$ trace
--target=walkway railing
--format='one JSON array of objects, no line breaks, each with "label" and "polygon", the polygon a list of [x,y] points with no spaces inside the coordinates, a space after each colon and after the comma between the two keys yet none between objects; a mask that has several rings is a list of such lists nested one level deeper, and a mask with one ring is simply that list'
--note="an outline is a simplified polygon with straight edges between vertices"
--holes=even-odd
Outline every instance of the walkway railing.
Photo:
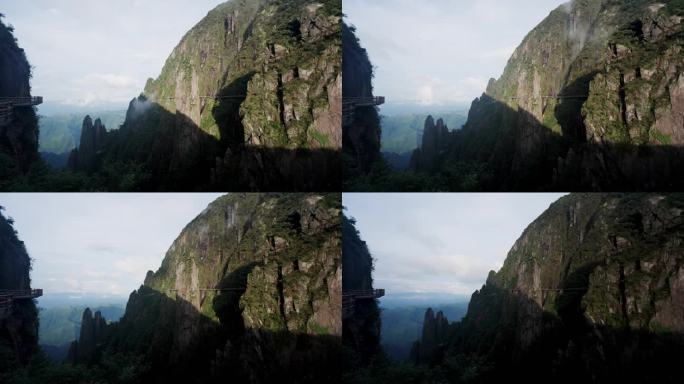
[{"label": "walkway railing", "polygon": [[377,299],[385,295],[385,289],[375,289],[373,290],[355,290],[343,291],[342,298],[342,310],[343,318],[347,318],[353,315],[356,305],[357,301],[368,300],[372,300]]},{"label": "walkway railing", "polygon": [[39,96],[33,97],[0,97],[0,126],[8,124],[11,120],[13,109],[19,107],[29,107],[41,104],[43,103],[43,97]]},{"label": "walkway railing", "polygon": [[353,122],[354,115],[358,107],[363,107],[376,106],[381,105],[385,103],[385,97],[381,96],[375,97],[344,97],[342,103],[343,125],[347,125]]},{"label": "walkway railing", "polygon": [[0,308],[10,308],[15,300],[24,300],[33,299],[39,297],[43,295],[43,289],[30,289],[28,290],[0,290]]}]

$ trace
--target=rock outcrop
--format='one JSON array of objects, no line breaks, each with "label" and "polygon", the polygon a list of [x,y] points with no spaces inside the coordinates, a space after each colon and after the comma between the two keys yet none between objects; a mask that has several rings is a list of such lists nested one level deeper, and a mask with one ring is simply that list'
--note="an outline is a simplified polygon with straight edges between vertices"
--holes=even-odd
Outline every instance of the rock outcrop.
[{"label": "rock outcrop", "polygon": [[560,199],[530,225],[512,247],[501,269],[490,274],[484,287],[473,294],[467,314],[451,339],[449,354],[443,361],[459,356],[461,373],[476,367],[481,380],[488,382],[519,378],[557,382],[673,382],[678,375],[677,358],[684,350],[684,286],[682,282],[684,199],[679,195],[655,194],[575,194]]},{"label": "rock outcrop", "polygon": [[449,129],[444,123],[443,119],[438,119],[436,125],[432,116],[428,116],[425,122],[421,146],[414,151],[411,158],[409,169],[418,172],[427,172],[431,173],[437,171],[438,160],[439,154],[448,147]]},{"label": "rock outcrop", "polygon": [[294,382],[315,383],[336,380],[339,376],[342,270],[340,248],[340,196],[313,194],[232,194],[217,199],[185,228],[169,249],[158,271],[148,273],[143,286],[131,294],[123,318],[110,328],[100,350],[105,354],[140,354],[150,367],[146,382],[189,380],[204,382],[227,377],[246,383]]},{"label": "rock outcrop", "polygon": [[[34,107],[19,107],[0,113],[0,188],[6,189],[8,184],[17,178],[27,174],[34,163],[39,160],[38,147],[38,122]],[[31,97],[30,80],[31,68],[24,52],[19,46],[13,34],[13,28],[6,26],[0,19],[0,97]],[[0,104],[0,109],[4,106]]]},{"label": "rock outcrop", "polygon": [[97,346],[104,340],[107,324],[100,311],[96,311],[93,317],[90,308],[86,308],[82,317],[79,339],[71,344],[68,354],[67,361],[76,364],[82,364],[87,363],[94,357]]},{"label": "rock outcrop", "polygon": [[422,338],[418,341],[414,342],[410,353],[409,360],[415,364],[428,364],[441,358],[442,352],[440,349],[446,344],[449,333],[449,324],[448,320],[441,310],[435,315],[432,308],[427,308],[423,323]]},{"label": "rock outcrop", "polygon": [[112,135],[103,156],[102,172],[116,165],[135,165],[128,171],[141,189],[168,190],[276,190],[280,191],[315,190],[339,190],[341,138],[341,96],[342,88],[340,32],[341,4],[339,0],[312,2],[296,0],[257,0],[253,1],[230,1],[218,6],[186,34],[170,55],[158,78],[147,82],[143,95],[131,102],[125,123],[119,131]]},{"label": "rock outcrop", "polygon": [[68,168],[73,171],[91,173],[97,169],[99,161],[98,157],[104,149],[106,144],[107,132],[106,128],[98,117],[94,123],[89,115],[84,118],[81,134],[79,147],[73,150],[69,157],[68,164]]},{"label": "rock outcrop", "polygon": [[[18,369],[29,362],[31,358],[38,352],[38,312],[33,300],[14,300],[9,304],[3,301],[0,305],[0,379],[6,373]],[[30,289],[30,277],[31,261],[23,242],[18,239],[17,234],[12,225],[12,220],[0,213],[0,290],[23,290]]]}]

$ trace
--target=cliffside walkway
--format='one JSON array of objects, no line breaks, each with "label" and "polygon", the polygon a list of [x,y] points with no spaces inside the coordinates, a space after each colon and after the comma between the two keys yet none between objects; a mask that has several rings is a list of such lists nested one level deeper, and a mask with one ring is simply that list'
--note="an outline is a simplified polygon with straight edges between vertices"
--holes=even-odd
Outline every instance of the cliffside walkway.
[{"label": "cliffside walkway", "polygon": [[28,300],[36,298],[42,296],[44,290],[40,289],[31,289],[27,290],[0,290],[0,317],[4,317],[10,313],[14,301],[23,300]]},{"label": "cliffside walkway", "polygon": [[43,103],[43,97],[39,96],[34,97],[0,97],[0,126],[5,126],[3,125],[9,124],[14,108],[21,107],[29,107],[41,104]]},{"label": "cliffside walkway", "polygon": [[377,299],[385,295],[385,289],[376,289],[374,290],[357,290],[343,291],[342,298],[342,308],[343,318],[347,318],[353,315],[356,304],[358,301],[371,300]]},{"label": "cliffside walkway", "polygon": [[344,97],[342,103],[343,125],[347,125],[352,123],[355,112],[358,107],[362,107],[377,106],[381,105],[385,103],[385,97],[381,96],[375,97]]}]

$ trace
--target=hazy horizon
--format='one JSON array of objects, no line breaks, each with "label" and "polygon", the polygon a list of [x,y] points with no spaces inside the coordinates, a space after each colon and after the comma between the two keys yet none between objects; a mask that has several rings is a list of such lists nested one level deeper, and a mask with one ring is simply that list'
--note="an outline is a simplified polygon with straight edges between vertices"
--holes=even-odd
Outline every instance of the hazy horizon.
[{"label": "hazy horizon", "polygon": [[430,298],[444,295],[469,299],[471,294],[485,283],[489,271],[500,269],[509,250],[527,226],[554,202],[565,194],[471,194],[467,193],[449,194],[409,193],[391,194],[344,193],[343,200],[347,216],[355,218],[362,240],[366,241],[372,257],[376,260],[373,277],[375,288],[385,288],[389,298],[412,294],[422,301],[435,300]]}]

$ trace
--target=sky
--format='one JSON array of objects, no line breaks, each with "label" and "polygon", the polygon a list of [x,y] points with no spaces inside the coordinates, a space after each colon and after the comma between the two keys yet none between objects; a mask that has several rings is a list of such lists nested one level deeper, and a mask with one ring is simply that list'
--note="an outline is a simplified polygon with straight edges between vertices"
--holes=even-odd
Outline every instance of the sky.
[{"label": "sky", "polygon": [[564,0],[528,0],[522,1],[500,0],[343,0],[343,11],[347,15],[346,22],[357,27],[357,35],[376,69],[374,83],[375,95],[387,96],[387,103],[415,103],[435,105],[444,104],[468,104],[484,92],[490,78],[497,78],[502,74],[509,57],[527,34],[553,10],[563,4]]},{"label": "sky", "polygon": [[500,269],[508,252],[527,226],[563,194],[469,194],[463,193],[441,194],[377,194],[345,193],[343,197],[343,204],[347,209],[346,214],[357,219],[357,228],[376,261],[374,276],[375,288],[385,288],[389,295],[408,297],[407,293],[426,294],[435,296],[452,295],[468,297],[485,283],[489,271]]},{"label": "sky", "polygon": [[160,73],[166,59],[184,35],[212,9],[226,0],[59,0],[33,0],[27,1],[3,1],[1,12],[5,15],[4,23],[15,26],[15,35],[33,67],[32,94],[44,96],[46,103],[80,107],[115,106],[125,109],[129,101],[141,93],[148,78],[156,78]]},{"label": "sky", "polygon": [[99,295],[126,296],[142,284],[148,270],[157,271],[166,252],[184,227],[221,194],[206,193],[198,194],[92,194],[0,194],[0,205],[5,207],[4,215],[15,220],[14,227],[20,239],[25,242],[29,256],[33,258],[32,287],[44,289],[45,294],[72,293]]}]

